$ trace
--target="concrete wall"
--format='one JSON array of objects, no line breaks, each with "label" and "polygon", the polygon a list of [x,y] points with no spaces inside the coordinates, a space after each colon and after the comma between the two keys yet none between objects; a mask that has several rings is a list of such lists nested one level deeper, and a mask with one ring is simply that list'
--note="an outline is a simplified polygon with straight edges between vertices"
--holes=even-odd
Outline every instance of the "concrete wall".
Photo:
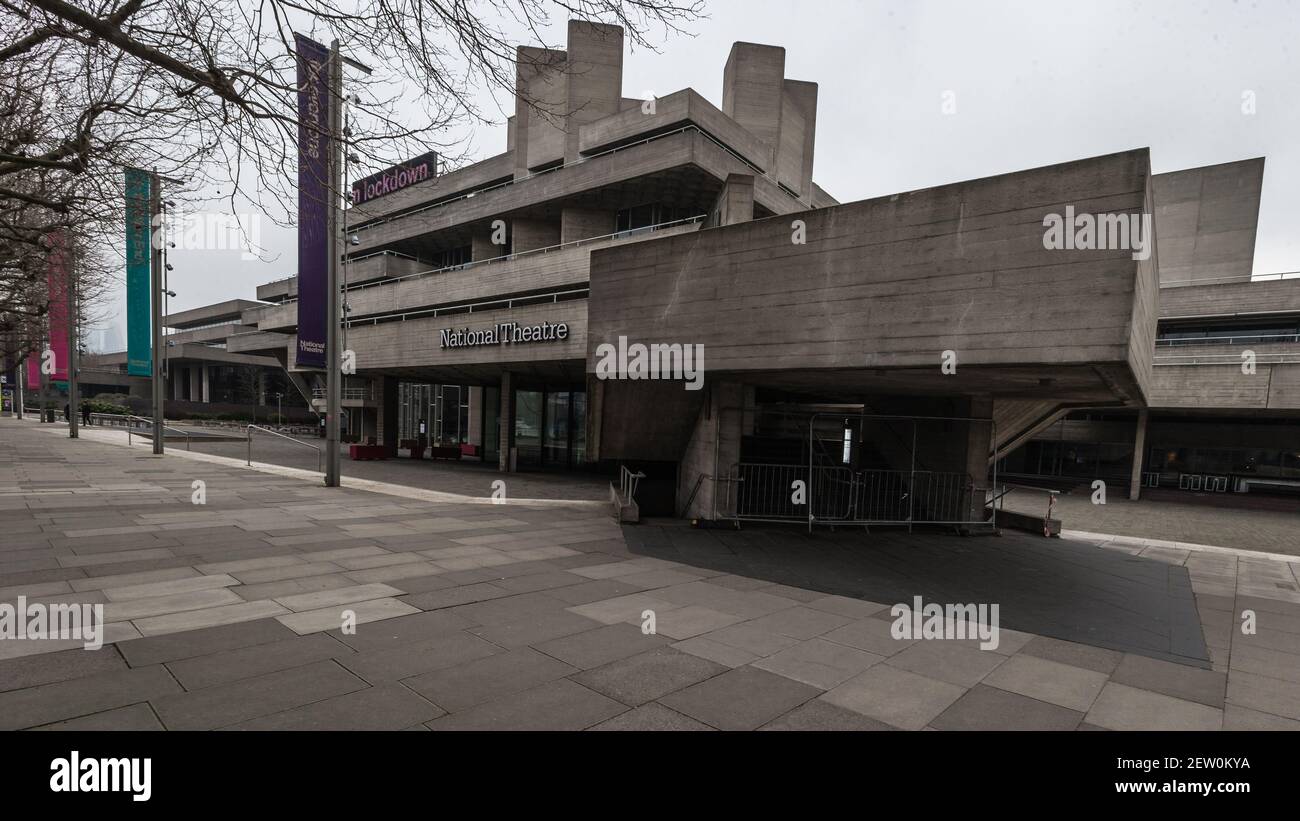
[{"label": "concrete wall", "polygon": [[[592,253],[589,349],[623,335],[635,340],[704,344],[709,374],[822,369],[876,372],[914,368],[934,392],[959,392],[960,378],[948,379],[939,372],[941,351],[958,351],[960,373],[987,366],[1006,368],[1007,383],[982,379],[981,390],[1029,390],[1040,399],[1065,390],[1062,384],[1043,384],[1043,379],[1066,378],[1060,367],[1079,366],[1077,376],[1114,401],[1142,400],[1144,371],[1135,365],[1134,344],[1147,359],[1155,306],[1144,289],[1154,290],[1153,272],[1138,265],[1130,250],[1049,250],[1044,247],[1043,217],[1071,205],[1081,212],[1141,213],[1147,203],[1148,154],[1141,150],[875,199],[796,215],[806,223],[805,244],[794,244],[790,216],[774,217],[646,243],[635,250],[603,249]],[[1025,383],[1011,377],[1011,369],[1029,364],[1044,365]],[[1103,379],[1096,376],[1100,366],[1113,368]]]},{"label": "concrete wall", "polygon": [[1288,279],[1200,285],[1163,289],[1160,294],[1160,318],[1209,316],[1248,316],[1254,314],[1279,313],[1283,312],[1300,313],[1300,277]]},{"label": "concrete wall", "polygon": [[1254,346],[1261,359],[1253,374],[1242,373],[1240,354],[1243,346],[1238,346],[1227,358],[1227,364],[1177,365],[1163,365],[1155,367],[1149,403],[1154,408],[1275,410],[1300,409],[1300,364],[1268,364],[1263,361],[1262,346]]},{"label": "concrete wall", "polygon": [[1156,175],[1154,181],[1156,231],[1159,244],[1161,284],[1166,286],[1184,284],[1189,281],[1250,276],[1252,272],[1255,241],[1264,166],[1264,158],[1246,160]]},{"label": "concrete wall", "polygon": [[560,242],[565,243],[593,237],[605,236],[614,233],[616,226],[616,212],[604,210],[575,208],[564,208],[561,213]]},{"label": "concrete wall", "polygon": [[513,219],[511,223],[511,253],[518,253],[558,245],[561,240],[561,225],[557,222],[527,219]]}]

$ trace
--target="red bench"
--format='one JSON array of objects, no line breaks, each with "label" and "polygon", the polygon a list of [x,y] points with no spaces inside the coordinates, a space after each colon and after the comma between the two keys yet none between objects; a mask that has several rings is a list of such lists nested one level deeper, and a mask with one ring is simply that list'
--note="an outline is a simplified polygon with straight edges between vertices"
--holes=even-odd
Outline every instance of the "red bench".
[{"label": "red bench", "polygon": [[388,458],[388,452],[387,448],[381,445],[364,445],[354,444],[349,446],[349,455],[352,460],[384,460]]}]

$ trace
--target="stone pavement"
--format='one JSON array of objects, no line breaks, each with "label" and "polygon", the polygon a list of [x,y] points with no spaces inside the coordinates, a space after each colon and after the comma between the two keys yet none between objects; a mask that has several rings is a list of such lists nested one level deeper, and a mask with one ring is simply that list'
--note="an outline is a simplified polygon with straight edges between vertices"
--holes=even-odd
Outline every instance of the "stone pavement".
[{"label": "stone pavement", "polygon": [[[594,506],[491,504],[382,495],[175,453],[156,459],[145,443],[131,449],[108,433],[70,442],[63,431],[0,418],[0,601],[103,603],[111,644],[93,652],[47,640],[0,641],[0,727],[62,729],[1085,729],[1300,728],[1300,592],[1294,562],[1236,551],[1181,551],[1130,540],[1061,540],[1051,550],[1143,559],[1186,570],[1212,662],[1211,670],[1003,627],[996,651],[969,640],[916,641],[891,638],[890,604],[774,581],[761,558],[788,555],[775,534],[762,552],[728,547],[732,534],[709,531],[716,557],[691,556],[674,530],[664,536],[678,558],[654,556],[651,543],[670,528],[620,529]],[[802,549],[841,555],[851,544],[838,538]],[[1255,636],[1236,629],[1244,607],[1258,614]],[[881,537],[853,534],[851,549],[870,553]],[[206,505],[191,504],[195,479],[206,483]],[[970,552],[1017,536],[965,541]],[[655,613],[656,634],[641,631],[645,610]],[[1040,563],[1024,585],[1041,585],[1047,565]],[[355,633],[339,629],[348,610],[357,616]],[[744,562],[719,568],[728,553]]]}]

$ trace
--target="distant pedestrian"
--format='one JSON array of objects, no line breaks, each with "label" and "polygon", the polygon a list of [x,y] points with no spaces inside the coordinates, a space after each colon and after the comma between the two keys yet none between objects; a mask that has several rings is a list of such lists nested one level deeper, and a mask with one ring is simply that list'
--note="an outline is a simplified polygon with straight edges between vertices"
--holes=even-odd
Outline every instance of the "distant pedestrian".
[{"label": "distant pedestrian", "polygon": [[83,402],[81,408],[83,424],[88,427],[92,425],[92,412],[90,406]]},{"label": "distant pedestrian", "polygon": [[70,405],[66,403],[63,410],[63,415],[65,422],[70,422]]}]

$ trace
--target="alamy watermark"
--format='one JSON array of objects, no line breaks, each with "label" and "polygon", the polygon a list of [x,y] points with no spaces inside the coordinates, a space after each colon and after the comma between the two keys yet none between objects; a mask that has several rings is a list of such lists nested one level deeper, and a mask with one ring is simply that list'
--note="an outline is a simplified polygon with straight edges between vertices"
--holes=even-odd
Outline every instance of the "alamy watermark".
[{"label": "alamy watermark", "polygon": [[684,380],[686,390],[698,390],[703,387],[704,363],[704,348],[703,344],[655,343],[648,345],[638,342],[629,344],[626,336],[619,336],[617,344],[603,343],[596,347],[596,377],[602,380],[625,379]]},{"label": "alamy watermark", "polygon": [[1065,214],[1049,213],[1043,219],[1044,231],[1043,244],[1047,250],[1131,250],[1133,260],[1147,260],[1152,252],[1152,222],[1150,213],[1076,213],[1073,205],[1065,207]]},{"label": "alamy watermark", "polygon": [[16,603],[10,602],[0,603],[0,640],[25,640],[40,639],[81,640],[85,650],[97,650],[103,646],[103,604],[56,603],[28,602],[26,596],[18,596]]},{"label": "alamy watermark", "polygon": [[911,605],[900,603],[893,606],[889,612],[894,618],[891,628],[891,636],[898,640],[922,640],[943,639],[954,640],[979,639],[981,650],[995,650],[999,645],[999,604],[951,604],[923,603],[921,596],[915,596]]}]

